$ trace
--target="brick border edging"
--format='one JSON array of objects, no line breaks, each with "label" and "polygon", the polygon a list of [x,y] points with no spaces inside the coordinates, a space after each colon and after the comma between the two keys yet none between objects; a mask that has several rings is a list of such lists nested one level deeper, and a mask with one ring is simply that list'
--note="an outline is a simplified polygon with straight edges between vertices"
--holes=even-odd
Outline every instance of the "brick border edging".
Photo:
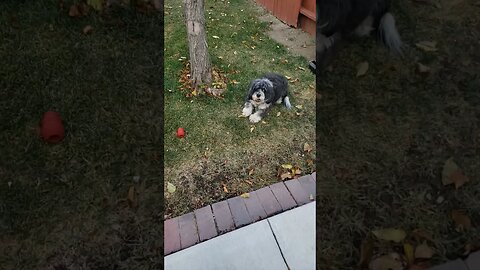
[{"label": "brick border edging", "polygon": [[164,221],[164,255],[168,255],[233,230],[253,223],[288,210],[305,204],[315,200],[316,192],[316,171],[314,173],[290,180],[276,183],[249,193],[250,198],[243,198],[239,196],[215,203],[196,210],[178,217],[172,218]]}]

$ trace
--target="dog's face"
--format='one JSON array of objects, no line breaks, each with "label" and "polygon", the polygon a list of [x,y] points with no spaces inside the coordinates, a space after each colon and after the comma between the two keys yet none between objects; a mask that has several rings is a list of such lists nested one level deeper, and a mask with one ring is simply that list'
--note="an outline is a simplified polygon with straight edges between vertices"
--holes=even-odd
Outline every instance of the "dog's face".
[{"label": "dog's face", "polygon": [[255,103],[260,104],[270,101],[273,94],[273,86],[272,82],[266,79],[256,79],[251,83],[249,91],[249,99],[254,101]]}]

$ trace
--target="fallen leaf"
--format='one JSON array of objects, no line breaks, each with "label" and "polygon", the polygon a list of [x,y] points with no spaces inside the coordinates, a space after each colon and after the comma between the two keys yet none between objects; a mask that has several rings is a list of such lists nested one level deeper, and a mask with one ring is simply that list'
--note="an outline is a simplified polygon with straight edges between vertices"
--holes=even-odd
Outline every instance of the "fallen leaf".
[{"label": "fallen leaf", "polygon": [[87,4],[95,9],[95,10],[100,11],[102,10],[103,6],[103,0],[87,0]]},{"label": "fallen leaf", "polygon": [[413,229],[413,234],[417,239],[418,242],[420,239],[424,239],[429,240],[429,241],[434,242],[433,238],[432,238],[431,234],[422,229],[415,229],[414,231]]},{"label": "fallen leaf", "polygon": [[309,166],[313,166],[314,164],[313,160],[309,159],[307,161],[307,165]]},{"label": "fallen leaf", "polygon": [[362,269],[368,266],[369,261],[370,262],[373,255],[373,239],[369,236],[367,236],[367,238],[363,240],[360,249],[360,258],[359,265]]},{"label": "fallen leaf", "polygon": [[405,239],[406,235],[405,231],[404,231],[400,229],[387,228],[389,229],[384,229],[372,231],[373,234],[378,238],[383,240],[392,241],[399,243],[403,241]]},{"label": "fallen leaf", "polygon": [[246,181],[249,185],[253,186],[253,182],[248,180],[245,180],[245,183]]},{"label": "fallen leaf", "polygon": [[83,29],[83,33],[85,34],[89,34],[93,31],[93,27],[89,25],[85,26]]},{"label": "fallen leaf", "polygon": [[384,255],[379,257],[378,257],[370,262],[369,267],[370,270],[403,270],[403,267],[402,262],[389,255]]},{"label": "fallen leaf", "polygon": [[313,150],[312,146],[311,146],[307,143],[305,143],[303,148],[304,152],[311,152]]},{"label": "fallen leaf", "polygon": [[225,184],[223,184],[223,189],[225,193],[229,193],[229,192]]},{"label": "fallen leaf", "polygon": [[292,78],[288,76],[286,76],[284,77],[288,79],[286,80],[291,80]]},{"label": "fallen leaf", "polygon": [[412,265],[414,263],[415,259],[414,249],[412,245],[408,243],[406,243],[403,245],[404,251],[404,253],[407,260],[408,265]]},{"label": "fallen leaf", "polygon": [[361,62],[357,67],[357,72],[356,76],[358,77],[362,76],[366,74],[369,68],[369,63],[367,62]]},{"label": "fallen leaf", "polygon": [[281,114],[281,112],[277,112],[276,116],[279,117]]},{"label": "fallen leaf", "polygon": [[459,169],[458,165],[453,161],[453,158],[449,158],[445,163],[442,172],[442,181],[443,185],[448,185],[453,183],[453,179],[451,177],[453,173]]},{"label": "fallen leaf", "polygon": [[76,5],[71,5],[69,9],[69,13],[68,13],[70,17],[79,17],[81,15],[78,9],[78,6]]},{"label": "fallen leaf", "polygon": [[244,193],[240,195],[240,197],[245,198],[245,199],[250,197],[249,193]]},{"label": "fallen leaf", "polygon": [[135,207],[135,190],[134,186],[131,186],[128,191],[127,199],[131,207]]},{"label": "fallen leaf", "polygon": [[254,173],[254,169],[251,169],[248,173],[249,177],[250,176]]},{"label": "fallen leaf", "polygon": [[466,183],[469,182],[469,178],[464,175],[463,172],[453,160],[453,158],[450,158],[445,162],[442,173],[442,181],[443,185],[448,185],[453,183],[454,184],[456,189],[457,189],[462,186]]},{"label": "fallen leaf", "polygon": [[434,254],[434,253],[433,249],[426,244],[426,242],[424,242],[415,248],[415,258],[420,259],[430,259]]},{"label": "fallen leaf", "polygon": [[300,175],[302,173],[301,169],[297,168],[298,169],[292,169],[292,174],[295,175]]},{"label": "fallen leaf", "polygon": [[280,177],[281,177],[282,180],[288,179],[292,178],[292,176],[290,172],[284,172],[286,173],[282,173]]},{"label": "fallen leaf", "polygon": [[219,36],[214,36],[216,35],[212,36],[214,39],[219,39]]},{"label": "fallen leaf", "polygon": [[299,67],[297,68],[303,71],[305,71],[305,68],[301,67]]},{"label": "fallen leaf", "polygon": [[251,131],[252,133],[255,128],[255,126],[252,126],[250,129],[250,133]]},{"label": "fallen leaf", "polygon": [[295,107],[298,109],[302,109],[304,107],[301,105],[296,105]]},{"label": "fallen leaf", "polygon": [[282,164],[281,167],[285,169],[291,169],[294,167],[290,164]]},{"label": "fallen leaf", "polygon": [[170,193],[174,193],[176,190],[176,186],[169,182],[167,182],[167,191]]},{"label": "fallen leaf", "polygon": [[416,46],[424,51],[429,52],[437,51],[436,45],[438,44],[434,41],[422,41],[415,44]]},{"label": "fallen leaf", "polygon": [[469,182],[469,178],[464,175],[461,169],[457,169],[451,176],[451,178],[454,184],[455,184],[455,188],[457,189],[462,186],[466,183]]},{"label": "fallen leaf", "polygon": [[469,217],[463,212],[458,210],[452,210],[451,215],[451,216],[454,221],[456,225],[456,230],[458,231],[467,230],[471,228],[471,221]]},{"label": "fallen leaf", "polygon": [[423,74],[430,73],[431,69],[427,66],[420,63],[417,63],[417,72]]}]

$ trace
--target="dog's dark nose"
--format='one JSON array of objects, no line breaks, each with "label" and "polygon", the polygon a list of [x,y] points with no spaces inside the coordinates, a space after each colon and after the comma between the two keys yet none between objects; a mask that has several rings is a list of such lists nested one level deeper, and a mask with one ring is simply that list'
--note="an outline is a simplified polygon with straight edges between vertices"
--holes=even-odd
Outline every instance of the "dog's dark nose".
[{"label": "dog's dark nose", "polygon": [[259,93],[257,93],[256,96],[259,97],[262,95]]}]

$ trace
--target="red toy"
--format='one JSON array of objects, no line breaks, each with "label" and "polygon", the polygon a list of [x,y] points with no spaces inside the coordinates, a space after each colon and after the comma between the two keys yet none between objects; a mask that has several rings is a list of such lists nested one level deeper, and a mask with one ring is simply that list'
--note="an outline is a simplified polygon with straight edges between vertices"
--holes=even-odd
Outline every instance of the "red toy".
[{"label": "red toy", "polygon": [[63,140],[64,136],[64,128],[61,117],[58,112],[51,111],[47,111],[43,116],[40,125],[40,133],[42,138],[46,141],[50,143],[57,143]]},{"label": "red toy", "polygon": [[180,127],[179,129],[178,127],[177,133],[177,137],[179,138],[183,138],[185,135],[184,129]]}]

